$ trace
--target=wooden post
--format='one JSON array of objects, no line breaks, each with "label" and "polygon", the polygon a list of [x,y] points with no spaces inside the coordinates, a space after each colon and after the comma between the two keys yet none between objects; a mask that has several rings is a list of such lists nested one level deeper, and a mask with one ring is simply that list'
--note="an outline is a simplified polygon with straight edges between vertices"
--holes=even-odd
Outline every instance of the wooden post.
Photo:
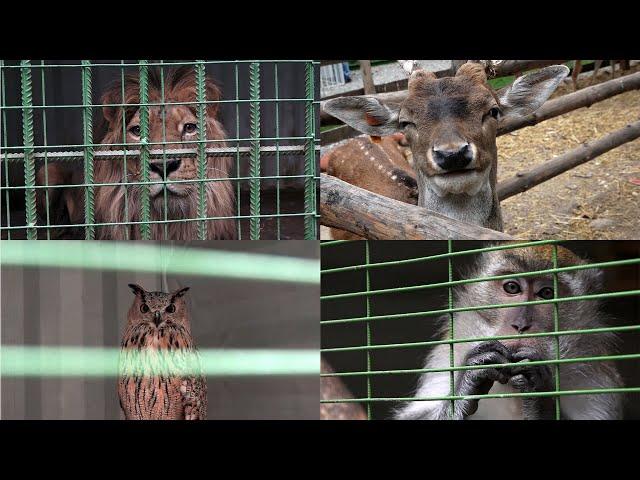
[{"label": "wooden post", "polygon": [[376,93],[375,85],[373,79],[372,75],[371,62],[370,60],[359,60],[359,62],[362,74],[365,95],[371,95]]}]

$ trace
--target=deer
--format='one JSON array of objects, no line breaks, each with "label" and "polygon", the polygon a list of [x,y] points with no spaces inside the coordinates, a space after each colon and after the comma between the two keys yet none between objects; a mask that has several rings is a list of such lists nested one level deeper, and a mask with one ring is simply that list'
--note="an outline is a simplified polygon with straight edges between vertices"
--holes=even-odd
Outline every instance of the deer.
[{"label": "deer", "polygon": [[489,87],[485,64],[474,62],[463,63],[453,76],[438,78],[434,73],[415,67],[414,61],[401,61],[409,75],[407,90],[394,95],[384,94],[339,97],[325,101],[323,107],[324,111],[362,133],[376,138],[401,133],[405,136],[411,152],[418,193],[417,205],[457,220],[503,232],[503,222],[497,191],[497,156],[496,135],[501,122],[528,115],[542,106],[570,71],[565,65],[552,65],[520,76],[511,84],[497,91]]},{"label": "deer", "polygon": [[[576,92],[579,88],[578,83],[578,77],[582,70],[582,65],[581,60],[575,60],[571,76],[574,89]],[[630,67],[629,60],[609,60],[610,65],[611,69],[611,79],[615,78],[615,63],[619,61],[621,70],[629,70]],[[593,73],[590,84],[594,84],[597,78],[597,74],[604,60],[595,60],[594,64]]]},{"label": "deer", "polygon": [[[362,135],[339,142],[333,145],[321,157],[321,167],[323,171],[348,183],[365,189],[374,193],[407,203],[416,205],[418,196],[417,182],[413,170],[411,153],[406,139],[402,133],[397,133],[392,135],[381,137]],[[357,235],[340,229],[330,228],[330,237],[336,240],[363,239]]]}]

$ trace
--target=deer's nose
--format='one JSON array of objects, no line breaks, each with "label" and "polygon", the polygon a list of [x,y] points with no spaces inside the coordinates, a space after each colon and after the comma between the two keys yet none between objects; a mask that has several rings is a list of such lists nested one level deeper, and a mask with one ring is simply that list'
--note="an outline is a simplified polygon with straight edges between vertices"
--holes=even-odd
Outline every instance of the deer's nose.
[{"label": "deer's nose", "polygon": [[433,148],[433,158],[435,163],[442,169],[446,171],[451,171],[460,170],[466,168],[473,159],[473,152],[469,144],[465,142],[453,145],[451,144],[444,146],[435,145]]},{"label": "deer's nose", "polygon": [[170,159],[166,161],[166,177],[165,176],[165,169],[164,162],[151,162],[150,167],[151,171],[156,173],[162,178],[167,178],[171,173],[176,171],[180,167],[181,161],[180,159]]}]

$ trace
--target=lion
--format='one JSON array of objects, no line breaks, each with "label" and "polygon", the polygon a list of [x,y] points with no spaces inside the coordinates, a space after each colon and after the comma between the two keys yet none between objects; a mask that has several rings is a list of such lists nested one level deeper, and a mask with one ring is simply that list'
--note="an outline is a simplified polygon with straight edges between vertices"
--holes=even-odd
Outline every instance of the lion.
[{"label": "lion", "polygon": [[[199,184],[203,182],[207,217],[233,217],[235,201],[234,190],[229,180],[221,180],[198,182],[198,157],[192,155],[180,157],[150,158],[149,181],[163,181],[166,171],[166,180],[195,181],[182,183],[149,184],[150,214],[151,225],[151,239],[164,239],[166,227],[167,238],[173,240],[197,240],[200,221],[179,221],[198,217]],[[107,159],[95,158],[93,184],[117,184],[94,187],[95,223],[104,225],[95,227],[96,239],[142,239],[140,224],[130,222],[141,222],[142,200],[142,177],[140,156],[126,157],[127,176],[125,182],[123,158]],[[198,143],[173,143],[197,141],[199,136],[196,104],[170,104],[197,101],[197,84],[193,67],[185,66],[165,71],[163,100],[160,70],[150,69],[148,77],[148,103],[160,103],[148,107],[150,149],[159,149],[163,146],[152,144],[164,141],[167,149],[197,148]],[[127,149],[138,149],[141,141],[140,118],[140,84],[138,74],[127,74],[124,78],[124,90],[120,80],[113,83],[102,95],[102,111],[106,126],[106,133],[99,142],[105,146],[96,150],[123,150],[122,143],[127,143]],[[36,176],[38,184],[45,185],[45,174],[48,174],[48,185],[71,185],[71,187],[47,189],[50,209],[61,223],[84,224],[84,188],[72,186],[84,183],[84,173],[77,168],[71,169],[58,162],[41,168]],[[236,228],[234,218],[206,220],[206,239],[236,239]],[[206,179],[228,179],[232,166],[232,158],[208,155],[206,162]],[[206,140],[224,140],[227,136],[217,117],[217,103],[206,103]],[[220,90],[208,75],[205,79],[206,98],[207,102],[220,100]],[[41,217],[46,209],[45,193],[42,188],[37,199],[38,210]],[[206,143],[207,148],[225,146],[224,142]],[[166,132],[163,139],[163,115]],[[133,183],[132,185],[118,185],[118,183]],[[166,213],[165,208],[165,185],[166,189]]]}]

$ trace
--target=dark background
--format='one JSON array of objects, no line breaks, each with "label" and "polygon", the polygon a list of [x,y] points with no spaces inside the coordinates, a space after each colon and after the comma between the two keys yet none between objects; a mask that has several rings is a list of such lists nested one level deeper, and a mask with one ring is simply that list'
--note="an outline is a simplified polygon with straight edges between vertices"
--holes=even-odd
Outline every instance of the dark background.
[{"label": "dark background", "polygon": [[[444,282],[448,281],[448,263],[445,259],[370,270],[371,290]],[[371,322],[371,344],[420,342],[436,339],[436,315],[403,319],[383,319]],[[370,297],[371,316],[443,309],[447,304],[447,288],[440,288],[413,292],[384,294]],[[437,255],[447,252],[447,241],[370,241],[370,263]],[[640,242],[624,241],[568,241],[561,244],[594,262],[640,257]],[[371,370],[414,369],[421,368],[430,347],[403,348],[376,350],[371,352]],[[352,324],[323,325],[321,329],[322,348],[366,345],[366,323],[361,322]],[[407,397],[412,395],[417,384],[418,374],[400,374],[371,376],[372,397]],[[365,263],[365,242],[352,242],[340,245],[322,247],[322,270]],[[365,270],[322,275],[322,295],[366,291]],[[366,296],[351,299],[321,300],[321,318],[325,320],[366,316]],[[603,310],[615,317],[615,326],[637,324],[640,314],[640,301],[636,295],[603,301]],[[605,268],[604,291],[609,292],[636,289],[640,288],[640,267],[634,266]],[[328,353],[323,355],[337,372],[366,371],[366,351]],[[626,387],[640,387],[640,363],[636,360],[616,361]],[[634,331],[619,334],[622,341],[621,354],[640,353],[640,332]],[[359,399],[367,396],[365,376],[341,377],[354,396]],[[640,418],[640,394],[626,395],[625,418]],[[372,418],[389,418],[391,409],[398,405],[394,402],[372,402]],[[454,279],[461,279],[459,273],[478,256],[471,254],[453,258]],[[453,241],[453,251],[480,248],[488,244],[478,241]]]},{"label": "dark background", "polygon": [[[148,290],[162,290],[162,275],[131,272],[108,272],[51,268],[28,268],[2,267],[2,345],[118,347],[133,297],[127,283],[138,283]],[[319,285],[173,275],[167,275],[166,281],[170,290],[183,286],[191,286],[185,297],[190,307],[193,336],[199,349],[216,348],[241,349],[319,349]],[[2,419],[118,419],[120,411],[115,378],[32,378],[6,377],[2,380]],[[319,374],[309,375],[220,377],[207,378],[209,419],[318,419]],[[205,248],[318,259],[318,242],[302,241],[280,242],[263,241],[257,242],[217,241],[192,243],[189,248]],[[178,245],[170,242],[153,242],[169,249]]]},{"label": "dark background", "polygon": [[[32,68],[33,105],[42,105],[42,73],[44,69],[46,106],[82,105],[82,78],[79,60],[48,61],[44,64],[71,64],[79,67]],[[82,144],[82,108],[46,108],[46,127],[48,151],[61,150],[55,146]],[[249,99],[249,62],[234,63],[206,64],[206,71],[221,89],[221,100],[235,100],[237,95],[239,99]],[[277,62],[278,84],[278,98],[298,99],[305,98],[305,63]],[[249,102],[219,103],[219,117],[229,138],[250,138]],[[101,95],[112,82],[120,79],[122,67],[92,67],[92,102],[98,106],[93,110],[94,143],[99,143],[101,130],[99,126],[102,120]],[[305,102],[280,100],[278,104],[280,137],[299,137],[305,135]],[[281,213],[304,213],[303,179],[279,180],[282,193]],[[20,68],[3,68],[5,104],[9,106],[21,106]],[[7,146],[23,146],[22,115],[21,109],[7,109],[6,114]],[[276,137],[276,102],[261,102],[260,107],[261,137]],[[260,69],[260,99],[276,99],[274,63],[262,63]],[[280,175],[304,175],[304,154],[286,155],[280,154]],[[11,225],[24,225],[24,189],[10,191]],[[24,167],[22,162],[10,161],[8,173],[2,165],[1,185],[5,185],[7,173],[11,186],[24,185]],[[260,180],[263,192],[262,213],[275,213],[275,196],[276,180]],[[44,132],[43,109],[33,109],[35,145],[44,145]],[[292,217],[281,221],[287,222],[284,235],[302,239],[303,217]],[[276,176],[276,155],[263,155],[261,159],[261,176]],[[249,156],[240,156],[240,176],[248,176]],[[248,199],[248,181],[241,181],[243,211]],[[281,140],[278,145],[305,145],[304,140]],[[315,99],[319,94],[319,68],[315,68]],[[138,73],[138,66],[124,67],[125,73]],[[95,60],[91,63],[120,63],[120,60]],[[2,224],[6,225],[6,207],[2,208]],[[6,66],[19,65],[19,61],[5,61]],[[276,141],[261,141],[263,146],[275,145]],[[261,223],[271,224],[273,219],[261,219]],[[83,159],[77,159],[78,167],[82,169]],[[249,141],[239,143],[240,147],[249,146]],[[229,141],[227,146],[236,146],[238,142]],[[33,60],[32,65],[40,65],[40,60]],[[234,165],[232,176],[237,176]],[[137,60],[125,60],[126,64]],[[10,150],[11,154],[22,150]],[[266,238],[270,238],[270,232],[266,232]],[[4,192],[2,202],[6,204]],[[4,137],[0,130],[3,146]],[[238,83],[236,87],[236,68]]]}]

